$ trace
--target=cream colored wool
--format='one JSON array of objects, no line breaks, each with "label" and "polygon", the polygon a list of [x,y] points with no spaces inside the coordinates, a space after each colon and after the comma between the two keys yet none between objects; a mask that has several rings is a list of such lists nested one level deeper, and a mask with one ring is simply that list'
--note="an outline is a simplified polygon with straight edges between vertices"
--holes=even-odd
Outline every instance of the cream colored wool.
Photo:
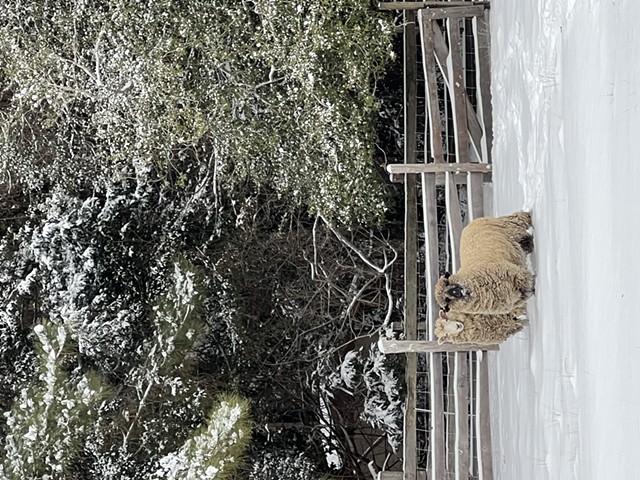
[{"label": "cream colored wool", "polygon": [[439,343],[450,342],[455,344],[464,343],[476,343],[482,345],[498,344],[505,341],[509,337],[522,330],[523,326],[522,320],[526,318],[524,307],[519,307],[513,313],[492,315],[480,314],[471,314],[451,311],[445,314],[440,311],[440,317],[436,320],[435,333]]},{"label": "cream colored wool", "polygon": [[440,277],[435,288],[436,300],[444,308],[453,311],[469,313],[496,314],[507,314],[513,311],[519,303],[527,300],[533,293],[533,278],[526,266],[526,256],[532,247],[532,237],[527,231],[531,226],[531,215],[527,212],[518,212],[512,215],[495,218],[480,218],[470,223],[462,232],[460,247],[460,258],[461,266],[458,272],[447,277]]}]

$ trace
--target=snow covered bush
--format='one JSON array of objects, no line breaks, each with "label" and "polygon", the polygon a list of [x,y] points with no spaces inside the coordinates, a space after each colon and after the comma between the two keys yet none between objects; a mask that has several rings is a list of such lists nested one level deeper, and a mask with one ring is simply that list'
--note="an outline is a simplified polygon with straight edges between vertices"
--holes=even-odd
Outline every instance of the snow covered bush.
[{"label": "snow covered bush", "polygon": [[205,426],[195,433],[176,451],[167,454],[158,460],[158,469],[148,478],[162,480],[223,480],[232,478],[235,472],[242,463],[245,449],[250,439],[251,428],[247,401],[234,396],[228,396],[222,398],[214,408]]},{"label": "snow covered bush", "polygon": [[0,12],[0,122],[0,179],[39,188],[57,180],[75,189],[97,188],[132,177],[153,178],[180,189],[192,174],[193,164],[205,166],[209,182],[222,181],[227,189],[240,190],[248,183],[268,188],[339,221],[379,219],[386,209],[379,172],[374,162],[375,135],[374,120],[379,106],[373,93],[392,52],[393,23],[374,9],[369,0],[299,3],[280,0],[241,2],[230,0],[138,3],[98,0],[70,4],[62,0],[8,1]]},{"label": "snow covered bush", "polygon": [[[185,256],[170,252],[184,241],[179,231],[154,237],[150,232],[163,232],[166,222],[176,226],[173,208],[156,209],[160,198],[147,191],[112,191],[106,196],[77,197],[56,188],[30,209],[28,219],[16,228],[10,227],[0,242],[0,299],[5,307],[1,310],[0,347],[2,380],[11,382],[3,401],[12,400],[20,409],[3,404],[9,411],[5,430],[11,461],[4,468],[22,472],[30,465],[24,448],[40,451],[51,436],[33,438],[41,443],[19,448],[18,437],[29,440],[32,435],[11,434],[11,428],[49,422],[40,411],[47,405],[36,400],[42,388],[32,382],[30,377],[41,368],[40,344],[57,355],[47,357],[47,368],[64,380],[66,374],[79,383],[83,374],[91,385],[100,373],[107,379],[115,394],[104,402],[99,413],[89,420],[78,407],[67,413],[46,407],[61,419],[66,415],[78,436],[68,435],[68,443],[60,442],[56,467],[108,478],[135,478],[140,472],[151,471],[155,460],[173,450],[202,422],[211,406],[215,383],[204,384],[194,372],[198,361],[195,347],[207,324],[201,319],[205,283],[200,272]],[[78,404],[71,387],[58,388],[48,376],[48,398],[53,398],[53,405],[71,408],[71,402]],[[58,346],[48,347],[42,328],[56,332]],[[62,348],[64,344],[73,344],[72,350]]]},{"label": "snow covered bush", "polygon": [[130,216],[139,205],[127,204],[122,197],[115,196],[104,199],[93,197],[82,199],[56,191],[31,210],[31,220],[13,235],[14,246],[4,244],[5,266],[12,264],[18,267],[9,275],[6,269],[2,282],[8,291],[1,293],[8,307],[2,314],[6,325],[15,325],[25,321],[24,312],[11,306],[37,301],[37,309],[55,324],[64,326],[77,344],[80,354],[97,362],[107,368],[120,362],[128,351],[133,350],[134,334],[145,314],[143,286],[145,281],[140,268],[143,257],[134,254],[138,246],[127,242],[127,222],[136,220]]},{"label": "snow covered bush", "polygon": [[82,449],[84,443],[91,433],[93,423],[99,418],[101,405],[110,392],[99,375],[91,371],[83,373],[64,357],[74,358],[74,347],[64,326],[45,322],[35,326],[33,330],[36,337],[36,346],[38,353],[36,377],[22,388],[10,411],[4,413],[7,428],[4,440],[4,461],[2,465],[3,478],[21,480],[27,478],[68,478],[73,463]]},{"label": "snow covered bush", "polygon": [[402,438],[403,420],[403,405],[398,386],[398,380],[387,362],[385,355],[381,353],[376,344],[371,346],[370,353],[363,366],[363,380],[367,391],[362,418],[367,422],[385,432],[390,444],[396,451]]},{"label": "snow covered bush", "polygon": [[337,370],[330,374],[324,370],[316,372],[318,388],[330,398],[335,397],[335,392],[340,391],[353,398],[352,403],[357,404],[362,403],[362,409],[359,414],[361,420],[385,433],[389,443],[395,450],[400,444],[402,433],[402,400],[400,396],[399,385],[393,369],[388,363],[387,359],[379,350],[376,343],[372,343],[369,347],[347,352]]},{"label": "snow covered bush", "polygon": [[321,477],[315,473],[314,464],[306,457],[304,453],[280,452],[267,452],[254,462],[248,476],[249,480],[319,480]]}]

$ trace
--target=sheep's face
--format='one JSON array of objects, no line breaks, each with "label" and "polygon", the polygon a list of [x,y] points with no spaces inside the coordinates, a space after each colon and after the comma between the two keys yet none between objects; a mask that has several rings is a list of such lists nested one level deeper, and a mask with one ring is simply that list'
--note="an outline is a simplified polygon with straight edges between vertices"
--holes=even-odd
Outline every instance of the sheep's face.
[{"label": "sheep's face", "polygon": [[448,310],[453,302],[454,303],[461,301],[465,301],[469,298],[470,294],[469,290],[462,285],[454,282],[450,282],[449,275],[440,276],[435,288],[436,299],[439,305]]},{"label": "sheep's face", "polygon": [[436,321],[435,328],[435,334],[438,338],[438,343],[442,344],[446,342],[451,342],[453,338],[460,334],[464,329],[464,324],[460,322],[447,319],[446,314],[440,310],[439,317]]}]

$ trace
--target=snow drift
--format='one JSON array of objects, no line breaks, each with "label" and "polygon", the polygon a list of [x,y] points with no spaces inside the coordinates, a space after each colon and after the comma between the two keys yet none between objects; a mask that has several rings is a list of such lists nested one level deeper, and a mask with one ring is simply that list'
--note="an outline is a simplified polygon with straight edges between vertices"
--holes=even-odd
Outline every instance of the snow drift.
[{"label": "snow drift", "polygon": [[529,303],[530,327],[506,342],[500,352],[490,354],[494,467],[498,480],[637,479],[637,454],[640,450],[640,323],[639,252],[640,216],[636,211],[640,171],[640,64],[638,57],[640,42],[640,2],[629,0],[598,1],[594,0],[493,0],[491,7],[492,83],[494,122],[494,214],[501,215],[524,208],[533,210],[536,245],[533,261],[537,276],[536,295]]}]

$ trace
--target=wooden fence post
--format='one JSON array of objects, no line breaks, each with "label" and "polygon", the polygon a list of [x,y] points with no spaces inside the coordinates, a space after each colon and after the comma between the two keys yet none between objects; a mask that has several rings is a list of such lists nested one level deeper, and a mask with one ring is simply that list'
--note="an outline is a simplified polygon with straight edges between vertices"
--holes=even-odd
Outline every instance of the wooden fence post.
[{"label": "wooden fence post", "polygon": [[[415,176],[406,176],[405,181],[405,255],[404,262],[405,284],[405,335],[408,340],[417,340],[417,192]],[[404,11],[404,48],[405,156],[405,164],[416,164],[417,104],[417,74],[416,16],[416,11]],[[404,441],[403,462],[404,480],[416,480],[417,470],[417,454],[416,450],[417,440],[417,354],[407,352],[405,365],[406,399],[404,425]]]}]

